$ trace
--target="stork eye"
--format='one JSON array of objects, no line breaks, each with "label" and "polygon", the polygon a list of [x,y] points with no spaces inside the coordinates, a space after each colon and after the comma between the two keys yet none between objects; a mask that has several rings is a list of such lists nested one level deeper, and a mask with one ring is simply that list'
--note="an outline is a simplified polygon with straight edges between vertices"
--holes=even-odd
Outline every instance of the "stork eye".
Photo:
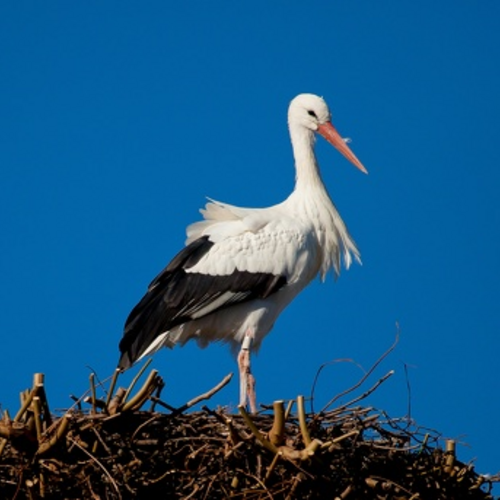
[{"label": "stork eye", "polygon": [[309,110],[307,111],[309,115],[317,119],[317,117],[316,113],[312,110]]}]

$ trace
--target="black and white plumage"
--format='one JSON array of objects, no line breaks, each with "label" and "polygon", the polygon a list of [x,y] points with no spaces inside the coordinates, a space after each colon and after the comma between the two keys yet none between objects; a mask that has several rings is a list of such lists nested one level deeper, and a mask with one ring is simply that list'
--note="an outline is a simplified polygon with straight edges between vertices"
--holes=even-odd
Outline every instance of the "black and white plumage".
[{"label": "black and white plumage", "polygon": [[152,353],[164,346],[171,347],[195,339],[203,346],[213,341],[227,341],[236,349],[242,345],[239,358],[240,372],[240,403],[245,404],[248,390],[251,406],[255,407],[249,352],[258,348],[282,311],[318,273],[323,280],[330,269],[339,275],[342,257],[346,268],[350,266],[353,257],[359,261],[359,252],[346,227],[329,196],[321,178],[314,152],[315,132],[319,133],[360,170],[367,172],[329,121],[330,113],[324,99],[311,94],[301,94],[290,102],[288,120],[296,167],[296,185],[291,195],[280,204],[260,209],[242,208],[211,200],[202,212],[205,219],[188,226],[186,245],[150,285],[146,294],[129,315],[120,345],[121,356],[118,367],[125,369],[144,356]]}]

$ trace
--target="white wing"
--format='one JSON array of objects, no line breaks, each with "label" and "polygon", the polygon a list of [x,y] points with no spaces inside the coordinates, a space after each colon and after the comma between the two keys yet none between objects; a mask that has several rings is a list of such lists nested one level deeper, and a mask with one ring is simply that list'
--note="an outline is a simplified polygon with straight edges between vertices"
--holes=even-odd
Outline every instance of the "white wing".
[{"label": "white wing", "polygon": [[207,203],[203,214],[206,220],[190,225],[187,230],[189,243],[201,237],[207,237],[215,245],[193,266],[185,271],[216,276],[229,275],[235,271],[246,271],[252,273],[267,273],[284,276],[289,284],[301,279],[311,280],[319,269],[319,250],[313,229],[302,222],[286,214],[280,205],[261,209],[247,209],[216,202]]}]

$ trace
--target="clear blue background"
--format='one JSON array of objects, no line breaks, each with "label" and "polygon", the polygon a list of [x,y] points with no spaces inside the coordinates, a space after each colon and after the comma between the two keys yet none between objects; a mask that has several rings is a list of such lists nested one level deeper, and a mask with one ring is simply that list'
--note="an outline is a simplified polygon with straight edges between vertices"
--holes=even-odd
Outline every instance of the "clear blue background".
[{"label": "clear blue background", "polygon": [[[31,384],[33,372],[45,372],[51,406],[69,407],[69,393],[79,395],[87,389],[90,367],[105,379],[116,366],[123,322],[150,282],[184,243],[184,227],[196,219],[206,196],[239,205],[260,207],[280,202],[293,188],[294,172],[286,122],[287,103],[299,92],[323,94],[332,109],[334,122],[371,174],[363,176],[323,141],[318,142],[318,153],[326,185],[362,251],[363,264],[343,273],[338,281],[314,282],[283,314],[254,362],[260,402],[309,394],[318,366],[333,359],[350,358],[367,369],[392,344],[399,321],[401,342],[373,375],[371,384],[392,368],[397,372],[368,401],[395,416],[405,416],[409,402],[405,366],[411,391],[411,415],[421,424],[468,444],[458,450],[462,461],[476,458],[479,472],[494,473],[500,469],[499,384],[500,171],[498,147],[500,99],[500,2],[491,0],[398,1],[236,2],[52,2],[3,2],[0,8],[0,141],[1,313],[0,402],[13,413],[18,409],[18,392]],[[153,364],[167,380],[163,399],[176,406],[207,390],[236,367],[227,347],[214,345],[203,351],[193,345],[156,354]],[[322,372],[316,395],[316,408],[358,380],[363,372],[352,363],[337,363]],[[237,404],[237,384],[235,380],[211,404]]]}]

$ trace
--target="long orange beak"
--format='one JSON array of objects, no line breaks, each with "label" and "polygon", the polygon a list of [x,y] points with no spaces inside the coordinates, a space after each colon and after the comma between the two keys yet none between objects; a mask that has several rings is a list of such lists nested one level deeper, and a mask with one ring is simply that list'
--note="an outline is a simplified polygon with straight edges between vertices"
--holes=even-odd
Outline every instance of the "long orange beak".
[{"label": "long orange beak", "polygon": [[368,172],[362,164],[350,149],[334,127],[330,122],[327,122],[318,126],[317,132],[323,137],[331,144],[347,159],[354,165],[359,169],[366,174],[368,174]]}]

